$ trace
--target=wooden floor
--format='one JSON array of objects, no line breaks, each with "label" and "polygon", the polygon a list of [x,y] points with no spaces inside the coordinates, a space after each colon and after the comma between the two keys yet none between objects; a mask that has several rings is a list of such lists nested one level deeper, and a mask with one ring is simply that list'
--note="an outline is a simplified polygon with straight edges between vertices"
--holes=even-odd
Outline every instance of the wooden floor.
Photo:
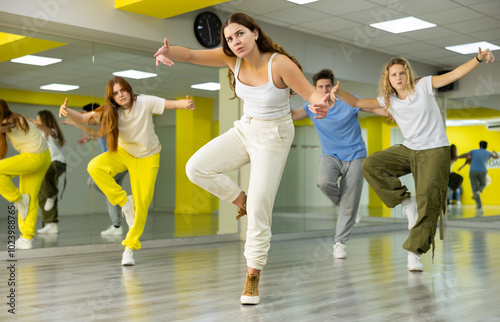
[{"label": "wooden floor", "polygon": [[[445,241],[437,241],[433,264],[431,252],[422,256],[424,273],[409,273],[406,268],[406,253],[401,247],[409,233],[404,228],[396,231],[352,235],[347,248],[348,258],[343,260],[332,259],[332,238],[323,237],[282,241],[273,241],[267,265],[262,273],[260,285],[261,304],[254,306],[242,306],[239,301],[245,278],[246,264],[243,254],[243,243],[239,241],[186,246],[176,246],[138,250],[135,255],[136,267],[124,267],[120,265],[121,251],[29,259],[21,259],[16,262],[5,262],[1,271],[0,294],[4,302],[11,293],[7,285],[10,273],[6,266],[15,263],[15,318],[8,321],[310,321],[500,321],[500,231],[496,229],[479,229],[447,227]],[[7,321],[9,306],[3,304],[0,313],[0,321]]]}]

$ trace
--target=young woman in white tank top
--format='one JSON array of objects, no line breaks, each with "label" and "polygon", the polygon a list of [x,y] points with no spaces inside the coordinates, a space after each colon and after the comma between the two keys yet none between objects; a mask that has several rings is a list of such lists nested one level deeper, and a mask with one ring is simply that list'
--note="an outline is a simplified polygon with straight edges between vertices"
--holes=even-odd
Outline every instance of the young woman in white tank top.
[{"label": "young woman in white tank top", "polygon": [[[281,177],[294,135],[294,128],[291,117],[289,102],[290,90],[294,91],[312,104],[310,109],[321,118],[325,116],[329,108],[327,101],[328,97],[318,92],[305,78],[297,61],[269,38],[255,21],[244,13],[235,13],[227,18],[221,28],[222,47],[210,50],[191,50],[185,47],[169,46],[167,39],[155,55],[157,62],[170,66],[176,61],[216,67],[228,66],[230,82],[236,96],[244,100],[244,115],[240,120],[235,122],[233,128],[208,143],[195,153],[186,165],[187,174],[191,181],[218,197],[239,206],[239,217],[248,214],[248,224],[245,248],[245,256],[247,260],[247,275],[244,290],[240,300],[242,304],[258,304],[260,300],[258,286],[261,271],[266,264],[271,235],[272,208]],[[248,191],[248,198],[239,186],[223,173],[239,168],[248,163],[252,166]]]}]

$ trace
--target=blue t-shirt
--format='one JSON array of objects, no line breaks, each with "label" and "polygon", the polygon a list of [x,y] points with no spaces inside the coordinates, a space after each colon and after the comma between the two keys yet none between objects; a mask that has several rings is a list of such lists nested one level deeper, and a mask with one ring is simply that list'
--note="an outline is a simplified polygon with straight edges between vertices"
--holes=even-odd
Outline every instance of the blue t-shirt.
[{"label": "blue t-shirt", "polygon": [[107,152],[108,150],[107,146],[107,142],[106,137],[102,136],[104,137],[100,137],[99,141],[98,141],[101,147],[103,152]]},{"label": "blue t-shirt", "polygon": [[361,134],[361,130],[358,119],[358,115],[359,109],[351,106],[339,99],[324,119],[314,119],[315,114],[307,108],[310,103],[306,103],[303,107],[309,117],[312,121],[319,137],[322,149],[322,153],[328,155],[333,156],[342,161],[352,161],[356,159],[362,158],[367,156],[366,146]]},{"label": "blue t-shirt", "polygon": [[485,149],[480,148],[480,149],[473,150],[470,152],[471,156],[470,171],[474,171],[487,173],[487,169],[486,166],[489,160],[493,155],[490,151],[488,151]]}]

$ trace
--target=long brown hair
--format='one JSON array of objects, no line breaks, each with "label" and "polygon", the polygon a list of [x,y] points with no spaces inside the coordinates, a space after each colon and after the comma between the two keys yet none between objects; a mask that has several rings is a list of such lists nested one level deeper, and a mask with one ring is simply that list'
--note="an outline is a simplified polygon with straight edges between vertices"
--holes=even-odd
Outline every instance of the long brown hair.
[{"label": "long brown hair", "polygon": [[390,94],[396,94],[396,90],[391,86],[389,78],[389,70],[392,66],[397,64],[402,65],[405,71],[407,76],[406,89],[409,95],[415,91],[415,85],[417,81],[415,73],[406,59],[399,57],[397,57],[392,59],[387,63],[383,66],[381,77],[379,84],[379,90],[380,96],[384,96],[385,110],[387,114],[390,106]]},{"label": "long brown hair", "polygon": [[[29,131],[29,126],[28,122],[26,118],[20,114],[12,112],[9,107],[6,101],[0,98],[0,124],[3,126],[7,126],[10,130],[16,127],[20,129],[26,133]],[[3,159],[7,153],[8,147],[6,139],[6,135],[3,131],[0,135],[0,159]]]},{"label": "long brown hair", "polygon": [[[272,52],[276,52],[284,55],[291,59],[302,71],[302,67],[296,59],[282,48],[280,44],[274,42],[268,35],[264,33],[259,25],[249,16],[243,13],[238,12],[227,17],[221,27],[221,40],[223,52],[228,56],[233,57],[237,57],[230,48],[224,35],[224,30],[229,24],[234,23],[239,24],[247,28],[253,32],[258,30],[258,37],[256,41],[259,51],[263,53]],[[229,83],[231,90],[235,91],[235,80],[233,71],[229,67],[228,72]],[[235,94],[233,98],[237,97],[235,92]]]},{"label": "long brown hair", "polygon": [[47,127],[56,131],[58,142],[61,147],[65,144],[65,141],[63,133],[60,128],[53,114],[48,110],[42,110],[37,113],[40,119],[41,123]]},{"label": "long brown hair", "polygon": [[[114,85],[119,84],[123,89],[131,95],[131,101],[134,102],[138,96],[134,93],[130,84],[123,78],[117,76],[109,80],[106,87],[105,104],[95,110],[95,112],[101,113],[100,122],[100,128],[98,134],[101,137],[106,137],[108,150],[111,152],[116,152],[118,148],[118,111],[121,106],[113,99],[113,89]],[[130,108],[132,108],[132,104]]]}]

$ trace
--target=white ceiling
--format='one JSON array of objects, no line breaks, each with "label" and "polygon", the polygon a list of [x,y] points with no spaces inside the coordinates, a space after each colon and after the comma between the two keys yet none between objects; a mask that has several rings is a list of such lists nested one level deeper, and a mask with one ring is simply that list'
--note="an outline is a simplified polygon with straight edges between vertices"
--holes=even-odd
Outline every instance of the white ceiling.
[{"label": "white ceiling", "polygon": [[[481,41],[487,41],[500,46],[500,0],[324,0],[301,6],[282,0],[233,0],[228,2],[204,9],[217,12],[222,18],[233,12],[241,11],[248,14],[258,21],[312,34],[393,55],[400,55],[409,59],[443,68],[456,67],[464,62],[464,56],[444,49],[444,46]],[[71,39],[66,39],[68,45],[45,51],[44,56],[63,58],[62,63],[44,67],[36,67],[6,62],[0,63],[0,88],[22,89],[32,91],[40,91],[39,86],[54,82],[77,83],[81,88],[70,93],[77,95],[93,95],[103,97],[105,85],[112,72],[117,70],[134,69],[155,72],[154,64],[150,53],[141,52]],[[202,82],[218,80],[218,69],[177,63],[172,69],[163,68],[159,78],[130,82],[136,91],[169,98],[179,97],[179,93],[187,93],[191,95],[216,98],[218,93],[189,89],[193,81]],[[434,28],[396,35],[369,27],[370,23],[405,17],[409,15],[437,24]],[[46,36],[48,40],[66,41],[60,37]],[[175,72],[175,82],[164,80]],[[0,31],[16,32],[4,26]],[[94,65],[91,59],[94,52]]]},{"label": "white ceiling", "polygon": [[[394,55],[398,55],[420,62],[442,67],[461,65],[465,56],[446,50],[445,46],[482,41],[487,41],[500,46],[500,0],[323,0],[300,6],[284,0],[254,0],[250,1],[234,0],[213,7],[230,13],[240,11],[247,13],[256,20],[324,37]],[[437,27],[397,35],[369,27],[371,23],[401,18],[411,16],[436,24]]]}]

